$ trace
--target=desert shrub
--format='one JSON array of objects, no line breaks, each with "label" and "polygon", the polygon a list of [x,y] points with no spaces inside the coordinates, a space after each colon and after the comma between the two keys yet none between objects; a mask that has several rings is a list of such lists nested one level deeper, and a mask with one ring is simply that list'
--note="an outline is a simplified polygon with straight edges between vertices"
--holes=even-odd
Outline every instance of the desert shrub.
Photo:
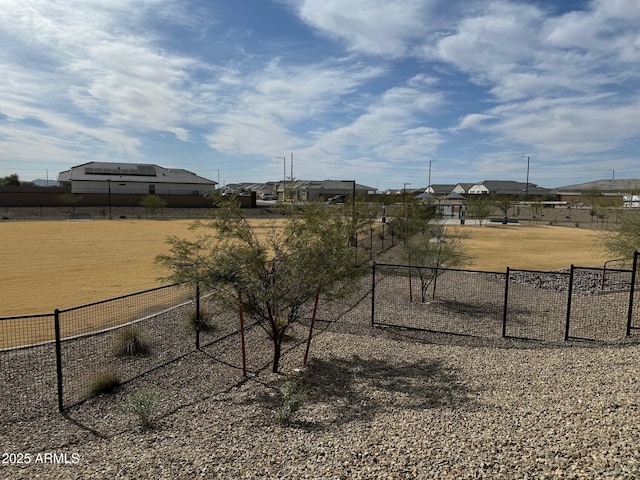
[{"label": "desert shrub", "polygon": [[275,412],[275,417],[278,422],[284,424],[288,424],[301,407],[306,399],[306,395],[301,385],[299,380],[289,375],[287,380],[283,384],[280,390],[282,395],[282,404]]},{"label": "desert shrub", "polygon": [[122,382],[117,374],[108,372],[110,373],[103,373],[96,376],[92,379],[88,388],[89,392],[89,396],[97,396],[103,394],[112,394],[119,388]]},{"label": "desert shrub", "polygon": [[196,331],[207,332],[211,331],[215,329],[211,321],[212,316],[208,311],[201,309],[200,311],[200,315],[199,319],[197,313],[194,309],[191,313],[189,317],[189,327],[191,331]]},{"label": "desert shrub", "polygon": [[128,397],[124,406],[125,411],[136,416],[140,422],[142,429],[149,429],[152,425],[151,417],[157,406],[158,400],[158,395],[152,391],[140,391],[133,394]]},{"label": "desert shrub", "polygon": [[126,328],[118,333],[114,349],[117,356],[148,356],[151,350],[149,344],[138,329],[134,328]]}]

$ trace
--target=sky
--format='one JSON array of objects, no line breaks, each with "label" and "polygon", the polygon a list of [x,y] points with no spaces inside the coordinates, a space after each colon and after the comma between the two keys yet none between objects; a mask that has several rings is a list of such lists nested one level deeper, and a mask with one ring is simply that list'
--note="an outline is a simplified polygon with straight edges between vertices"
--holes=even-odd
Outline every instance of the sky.
[{"label": "sky", "polygon": [[604,179],[640,178],[640,0],[553,1],[360,0],[0,0],[0,178],[17,172],[21,180],[55,179],[59,172],[90,161],[149,163],[171,168],[183,168],[222,184],[273,181],[291,177],[304,180],[347,179],[381,190],[497,180],[528,181],[549,188]]}]

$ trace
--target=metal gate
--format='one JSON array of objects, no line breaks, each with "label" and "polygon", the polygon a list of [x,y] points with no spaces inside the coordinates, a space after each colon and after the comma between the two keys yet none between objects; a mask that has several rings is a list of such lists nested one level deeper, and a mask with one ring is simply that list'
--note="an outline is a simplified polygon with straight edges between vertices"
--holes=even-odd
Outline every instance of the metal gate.
[{"label": "metal gate", "polygon": [[634,324],[634,294],[636,277],[635,270],[637,263],[637,253],[632,268],[599,268],[571,267],[570,283],[567,322],[565,339],[576,339],[606,341],[618,341],[628,335],[635,329]]}]

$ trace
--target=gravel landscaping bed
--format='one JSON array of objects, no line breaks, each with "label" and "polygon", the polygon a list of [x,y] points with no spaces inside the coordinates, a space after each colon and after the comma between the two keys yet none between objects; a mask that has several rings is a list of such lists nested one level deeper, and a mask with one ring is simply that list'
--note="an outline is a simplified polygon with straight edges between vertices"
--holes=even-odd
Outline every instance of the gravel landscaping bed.
[{"label": "gravel landscaping bed", "polygon": [[[309,365],[301,370],[306,332],[298,326],[285,349],[280,376],[270,373],[270,344],[260,329],[252,329],[247,339],[250,376],[243,378],[239,362],[238,337],[230,337],[129,382],[117,394],[95,397],[68,410],[64,416],[49,410],[27,420],[0,423],[1,451],[31,455],[30,465],[0,465],[0,477],[16,479],[49,478],[346,478],[636,478],[640,474],[638,432],[634,415],[640,411],[640,367],[636,361],[640,346],[630,342],[615,346],[575,343],[555,345],[507,340],[470,338],[389,328],[379,329],[345,321],[336,323],[321,322],[312,346]],[[142,430],[136,418],[122,408],[131,393],[145,390],[155,391],[160,399],[149,430]],[[280,389],[286,378],[297,378],[307,398],[287,426],[276,421],[273,413],[283,404]],[[66,454],[67,464],[36,463],[38,453]]]}]

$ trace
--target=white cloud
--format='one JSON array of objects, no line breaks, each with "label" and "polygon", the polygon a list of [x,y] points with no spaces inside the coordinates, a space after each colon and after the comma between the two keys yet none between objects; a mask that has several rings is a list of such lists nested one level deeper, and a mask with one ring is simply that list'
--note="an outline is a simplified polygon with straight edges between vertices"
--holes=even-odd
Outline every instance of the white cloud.
[{"label": "white cloud", "polygon": [[425,34],[430,2],[422,0],[304,0],[287,2],[292,6],[303,21],[328,36],[344,41],[350,50],[375,55],[390,57],[400,57],[407,54],[413,41]]},{"label": "white cloud", "polygon": [[[348,116],[350,107],[344,104],[343,99],[363,83],[380,75],[384,71],[379,68],[342,63],[320,64],[302,67],[288,67],[272,61],[262,70],[248,73],[243,82],[229,82],[234,100],[218,108],[212,121],[219,126],[207,138],[211,146],[220,152],[262,155],[280,151],[284,148],[299,148],[307,142],[306,137],[319,125],[325,125],[328,117],[338,109],[342,115]],[[236,72],[233,76],[241,76],[243,72]],[[228,78],[230,72],[224,72]]]},{"label": "white cloud", "polygon": [[[16,53],[5,52],[6,71],[19,72],[21,79],[19,89],[29,84],[31,91],[29,98],[19,102],[9,102],[13,89],[0,93],[0,112],[19,118],[35,115],[37,119],[48,124],[51,129],[61,128],[60,135],[66,135],[70,122],[63,126],[57,113],[61,111],[82,117],[94,124],[96,128],[84,128],[80,120],[74,124],[78,132],[106,142],[115,141],[113,147],[134,155],[138,141],[111,134],[121,128],[136,128],[140,130],[157,130],[170,132],[183,141],[188,139],[188,131],[182,125],[190,100],[183,90],[188,79],[186,73],[193,65],[193,61],[164,53],[153,45],[154,38],[136,34],[134,27],[149,7],[159,7],[160,1],[98,1],[22,2],[10,0],[4,3],[0,18],[0,27],[9,33]],[[32,55],[35,51],[39,52],[42,70],[22,68],[22,51]],[[29,109],[29,104],[39,104],[40,109]]]}]

